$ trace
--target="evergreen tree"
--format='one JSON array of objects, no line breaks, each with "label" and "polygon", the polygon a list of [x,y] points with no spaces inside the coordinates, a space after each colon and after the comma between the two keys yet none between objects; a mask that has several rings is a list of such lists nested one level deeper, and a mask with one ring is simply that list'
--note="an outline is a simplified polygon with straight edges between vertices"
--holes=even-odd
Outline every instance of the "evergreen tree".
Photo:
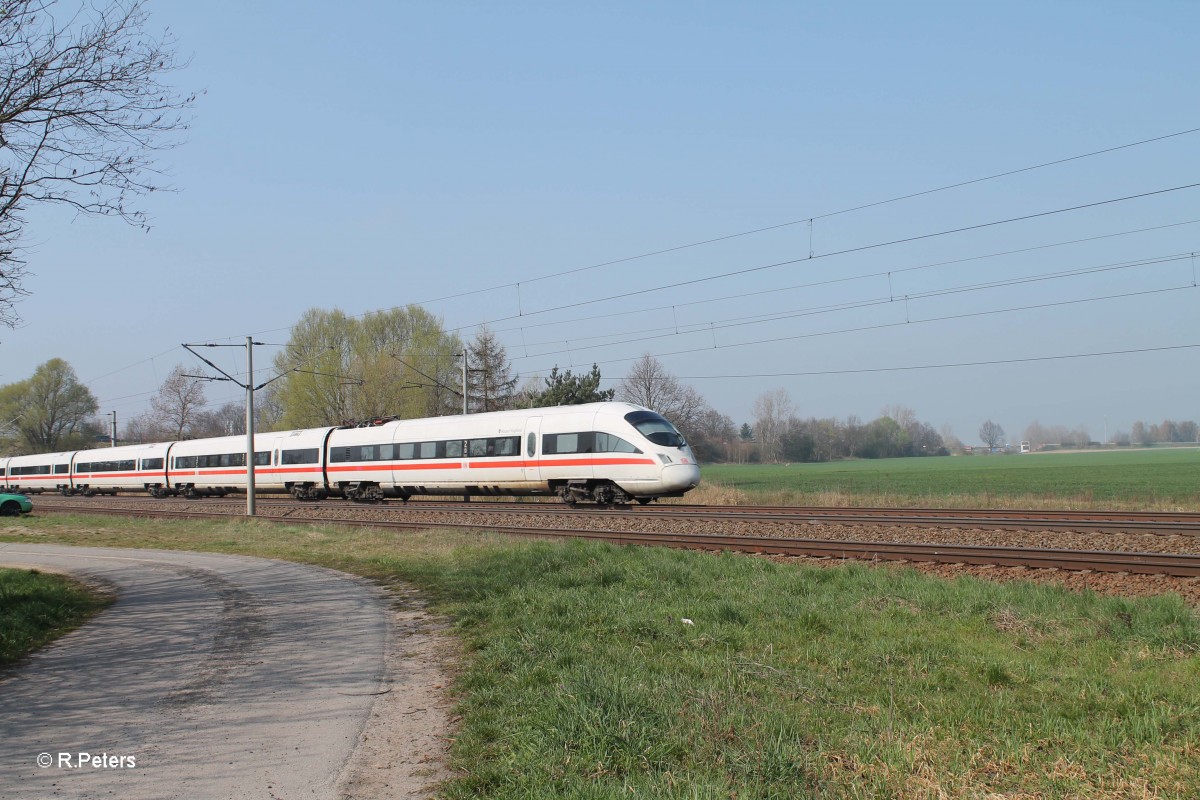
[{"label": "evergreen tree", "polygon": [[546,389],[531,398],[530,407],[544,407],[562,405],[572,405],[613,400],[615,389],[599,390],[601,375],[597,365],[593,364],[591,371],[588,375],[575,376],[569,369],[560,374],[557,366],[553,368],[549,377],[545,379]]},{"label": "evergreen tree", "polygon": [[494,334],[485,326],[480,329],[475,338],[468,346],[468,405],[473,412],[483,412],[509,409],[513,407],[516,386],[519,378],[512,374],[511,366],[504,347],[498,342]]}]

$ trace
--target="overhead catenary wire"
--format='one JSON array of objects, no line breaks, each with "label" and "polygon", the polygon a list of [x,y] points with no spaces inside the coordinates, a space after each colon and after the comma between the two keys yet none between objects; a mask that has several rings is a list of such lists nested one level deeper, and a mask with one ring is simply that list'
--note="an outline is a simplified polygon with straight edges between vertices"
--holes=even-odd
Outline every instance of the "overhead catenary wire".
[{"label": "overhead catenary wire", "polygon": [[[812,338],[891,329],[905,326],[972,318],[1022,311],[1045,309],[1118,299],[1156,295],[1194,288],[1189,282],[1183,285],[1052,302],[1010,307],[919,319],[907,319],[903,321],[853,327],[722,344],[715,341],[709,346],[691,348],[656,354],[659,358],[766,344],[795,341]],[[634,356],[625,358],[595,359],[596,364],[614,364],[635,361],[642,356]],[[547,371],[548,367],[531,370],[536,373]],[[553,355],[555,353],[545,353],[541,356]]]},{"label": "overhead catenary wire", "polygon": [[[525,331],[537,328],[567,325],[575,325],[579,323],[662,311],[714,303],[723,303],[733,300],[804,289],[845,283],[893,274],[900,274],[1053,248],[1178,227],[1200,223],[1200,218],[1185,221],[1098,235],[1034,246],[924,264],[908,267],[900,267],[843,277],[825,279],[787,286],[688,301],[676,301],[670,304],[584,316],[574,316],[569,319],[537,323],[524,323],[517,327],[495,329],[496,333],[520,331],[523,338]],[[477,326],[468,325],[450,329],[450,333],[457,333]]]},{"label": "overhead catenary wire", "polygon": [[945,369],[1065,360],[1175,351],[1187,349],[1200,348],[1200,344],[1173,345],[1094,352],[1021,357],[973,361],[885,367],[760,373],[747,373],[712,375],[682,375],[676,377],[687,380],[705,380],[820,376]]},{"label": "overhead catenary wire", "polygon": [[[915,198],[1096,156],[1200,132],[1200,127],[1185,130],[1063,158],[919,191],[821,214],[811,214],[790,221],[688,243],[610,260],[586,266],[557,271],[532,278],[524,278],[519,281],[440,297],[424,301],[420,304],[439,302],[515,286],[521,283],[530,283],[577,274],[605,267],[771,231]],[[810,239],[810,258],[812,253]]]},{"label": "overhead catenary wire", "polygon": [[[1166,140],[1200,132],[1200,128],[1188,129],[1050,161],[945,185],[821,214],[812,214],[791,221],[624,257],[577,268],[562,269],[536,277],[528,277],[507,283],[416,301],[416,305],[426,305],[511,288],[519,288],[520,283],[530,283],[577,274],[582,272],[760,233],[831,217],[975,184],[1022,173]],[[259,331],[255,335],[290,330],[290,326]],[[809,259],[818,257],[812,251],[810,239]],[[518,317],[525,316],[523,309],[519,309]]]},{"label": "overhead catenary wire", "polygon": [[777,269],[781,266],[790,266],[852,253],[857,253],[929,239],[963,233],[969,230],[980,230],[1001,225],[1076,211],[1133,200],[1189,190],[1200,186],[1199,184],[1189,184],[1119,197],[1044,211],[986,222],[924,234],[851,247],[807,257],[786,259],[772,263],[695,278],[664,284],[644,289],[634,289],[617,294],[544,308],[518,315],[513,314],[484,321],[472,326],[487,325],[531,317],[536,314],[544,314],[556,311],[568,311],[601,302],[626,299],[669,289],[677,289],[724,278],[740,277],[755,272]]},{"label": "overhead catenary wire", "polygon": [[[717,330],[761,324],[809,316],[890,304],[895,302],[922,299],[1055,280],[1093,275],[1189,260],[1192,253],[1179,253],[1034,275],[899,294],[889,290],[888,295],[811,307],[722,319],[701,321],[679,325],[677,320],[673,325],[615,334],[605,334],[588,337],[573,337],[571,341],[577,345],[584,343],[583,349],[590,349],[586,342],[601,341],[595,347],[606,347],[685,335],[703,330]],[[529,343],[530,347],[558,344],[562,339]],[[864,277],[878,277],[892,274],[881,272]],[[611,341],[615,336],[634,337]],[[526,355],[517,359],[533,357]]]}]

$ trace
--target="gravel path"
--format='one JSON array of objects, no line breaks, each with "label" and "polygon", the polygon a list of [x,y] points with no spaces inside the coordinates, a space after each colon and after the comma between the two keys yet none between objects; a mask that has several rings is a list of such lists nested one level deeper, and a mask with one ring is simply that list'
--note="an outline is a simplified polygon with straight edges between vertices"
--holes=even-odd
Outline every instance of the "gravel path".
[{"label": "gravel path", "polygon": [[[362,776],[346,768],[373,713],[388,713],[378,699],[395,693],[391,678],[405,665],[397,661],[388,668],[389,643],[396,628],[386,593],[365,581],[325,569],[258,558],[152,550],[127,550],[0,543],[0,564],[66,572],[115,591],[119,600],[95,619],[0,677],[0,796],[7,798],[338,798]],[[392,715],[408,713],[403,699],[388,698]],[[402,751],[387,760],[410,760]]]}]

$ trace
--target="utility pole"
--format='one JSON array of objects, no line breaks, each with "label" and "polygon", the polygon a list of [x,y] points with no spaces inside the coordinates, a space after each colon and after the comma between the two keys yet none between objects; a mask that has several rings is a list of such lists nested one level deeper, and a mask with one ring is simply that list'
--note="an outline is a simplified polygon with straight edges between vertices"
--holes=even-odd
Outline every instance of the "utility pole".
[{"label": "utility pole", "polygon": [[247,379],[244,384],[195,351],[192,347],[236,347],[241,345],[200,344],[196,345],[181,344],[182,346],[213,369],[226,377],[220,378],[204,375],[184,377],[195,377],[207,380],[222,380],[229,381],[247,391],[247,408],[246,427],[247,431],[246,448],[247,516],[255,516],[256,512],[255,494],[254,433],[254,406],[253,401],[254,391],[262,388],[287,373],[279,375],[257,386],[253,383],[253,346],[262,342],[255,342],[251,336],[247,336],[245,345],[247,357]]},{"label": "utility pole", "polygon": [[462,363],[462,379],[463,415],[468,415],[468,350],[464,347],[461,353]]},{"label": "utility pole", "polygon": [[246,414],[247,444],[247,516],[255,516],[256,512],[255,483],[254,442],[255,431],[254,426],[254,384],[253,361],[253,337],[246,336],[247,376],[246,389],[247,393]]},{"label": "utility pole", "polygon": [[110,412],[112,417],[111,428],[111,437],[110,435],[111,446],[114,447],[117,445],[117,412],[115,411]]}]

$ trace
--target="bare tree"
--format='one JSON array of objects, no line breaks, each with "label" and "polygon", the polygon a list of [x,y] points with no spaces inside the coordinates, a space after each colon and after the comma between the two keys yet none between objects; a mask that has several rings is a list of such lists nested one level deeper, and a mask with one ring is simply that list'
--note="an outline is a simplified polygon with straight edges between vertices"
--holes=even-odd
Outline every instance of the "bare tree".
[{"label": "bare tree", "polygon": [[171,439],[182,439],[186,433],[190,435],[198,420],[199,415],[205,404],[204,379],[187,376],[182,365],[177,365],[160,388],[158,395],[151,399],[151,405],[153,416]]},{"label": "bare tree", "polygon": [[983,423],[979,431],[981,441],[989,447],[989,449],[993,449],[1003,442],[1005,433],[1002,427],[989,419]]},{"label": "bare tree", "polygon": [[152,412],[148,412],[129,419],[124,425],[124,434],[118,438],[123,442],[138,443],[160,442],[170,440],[170,434]]},{"label": "bare tree", "polygon": [[682,384],[656,359],[647,353],[636,362],[617,389],[617,396],[626,401],[644,406],[658,412],[675,424],[687,436],[696,432],[703,414],[710,410],[704,398],[692,387]]},{"label": "bare tree", "polygon": [[959,438],[954,434],[952,427],[948,424],[941,425],[940,432],[945,447],[950,451],[960,454],[963,450],[963,444]]},{"label": "bare tree", "polygon": [[191,428],[193,435],[198,438],[236,435],[245,434],[245,403],[238,401],[230,401],[213,410],[202,410],[197,413]]},{"label": "bare tree", "polygon": [[907,429],[918,423],[916,412],[912,409],[901,404],[892,404],[884,407],[881,411],[881,415],[892,419],[902,428]]},{"label": "bare tree", "polygon": [[786,423],[793,413],[794,406],[786,389],[780,388],[760,396],[755,401],[753,408],[755,419],[754,429],[763,451],[764,458],[773,459],[777,455],[780,438],[785,431]]},{"label": "bare tree", "polygon": [[82,3],[63,7],[57,0],[3,0],[0,4],[0,202],[0,322],[13,327],[19,320],[13,305],[23,294],[24,261],[18,256],[18,241],[30,206],[43,203],[64,204],[82,213],[117,216],[132,224],[147,228],[147,216],[133,205],[134,199],[161,188],[162,173],[155,168],[153,153],[174,145],[174,135],[188,127],[183,114],[196,97],[179,95],[163,78],[181,66],[174,54],[175,43],[169,34],[149,35],[143,0],[117,0],[106,5]]}]

